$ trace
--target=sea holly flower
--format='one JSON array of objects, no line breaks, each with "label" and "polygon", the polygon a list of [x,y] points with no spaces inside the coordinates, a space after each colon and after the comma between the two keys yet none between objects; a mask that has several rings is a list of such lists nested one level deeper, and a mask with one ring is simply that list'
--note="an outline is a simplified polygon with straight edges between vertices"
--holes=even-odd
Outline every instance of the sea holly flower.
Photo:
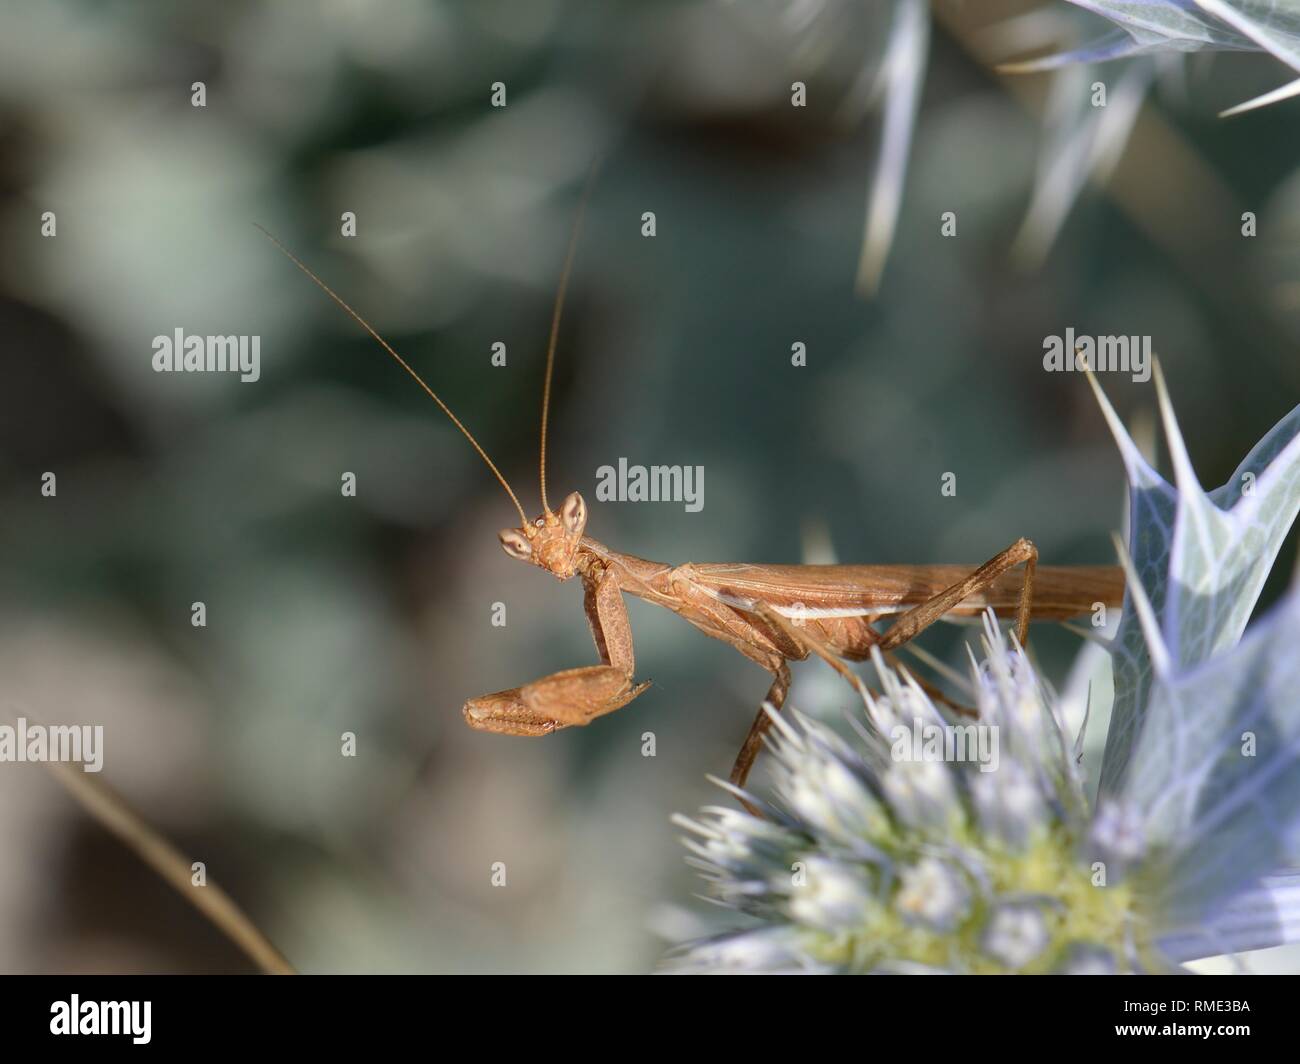
[{"label": "sea holly flower", "polygon": [[[914,682],[877,658],[874,666],[883,695],[866,694],[866,714],[852,743],[796,712],[792,723],[776,716],[774,796],[762,806],[766,821],[735,810],[708,809],[696,820],[679,819],[696,837],[687,843],[698,854],[717,848],[730,863],[705,862],[713,897],[748,917],[751,925],[685,948],[669,964],[682,970],[937,971],[1050,971],[1066,963],[1082,944],[1128,967],[1129,944],[1149,922],[1132,889],[1119,881],[1094,886],[1087,814],[1077,770],[1042,685],[1025,690],[1032,673],[1018,648],[988,619],[985,626],[983,664],[1012,683],[991,686],[980,725],[998,729],[1001,749],[997,771],[981,773],[978,761],[892,760],[890,732],[903,710],[942,720],[940,712]],[[880,815],[863,821],[857,839],[826,828],[834,818],[805,819],[791,800],[811,778],[825,778],[829,759],[875,802]],[[736,840],[738,821],[761,824],[781,838],[782,846],[740,862],[724,840]],[[782,929],[780,954],[742,945],[752,935],[770,944],[775,929]],[[1026,698],[1033,700],[1034,720],[1026,714]]]},{"label": "sea holly flower", "polygon": [[986,923],[981,946],[983,952],[1013,970],[1026,968],[1047,949],[1051,941],[1045,913],[1036,904],[1022,903],[999,904],[992,910]]},{"label": "sea holly flower", "polygon": [[1093,851],[1113,868],[1121,868],[1141,857],[1145,849],[1142,818],[1136,809],[1113,800],[1102,800],[1091,827],[1090,840]]},{"label": "sea holly flower", "polygon": [[971,904],[971,893],[964,876],[959,870],[935,857],[925,857],[903,872],[895,903],[902,919],[938,931],[951,931],[968,916]]},{"label": "sea holly flower", "polygon": [[1300,407],[1286,418],[1252,451],[1228,485],[1207,494],[1196,483],[1159,373],[1157,387],[1177,483],[1169,486],[1143,460],[1102,396],[1103,408],[1120,444],[1130,483],[1130,531],[1122,555],[1130,575],[1128,603],[1113,642],[1116,698],[1096,799],[1088,797],[1078,743],[1026,654],[989,614],[971,676],[982,727],[996,737],[996,768],[975,758],[915,757],[897,729],[954,725],[909,676],[873,657],[877,693],[866,689],[849,738],[796,712],[774,720],[772,793],[745,796],[764,816],[717,807],[680,819],[715,899],[737,913],[735,928],[674,950],[666,967],[680,971],[1124,973],[1172,970],[1195,958],[1300,940],[1300,653],[1300,588],[1245,629],[1267,571],[1300,505]]}]

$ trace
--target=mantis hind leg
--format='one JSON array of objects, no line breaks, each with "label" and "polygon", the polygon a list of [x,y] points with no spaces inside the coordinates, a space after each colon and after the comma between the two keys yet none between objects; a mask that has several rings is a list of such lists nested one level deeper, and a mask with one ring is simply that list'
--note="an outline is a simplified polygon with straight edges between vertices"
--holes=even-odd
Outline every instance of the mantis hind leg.
[{"label": "mantis hind leg", "polygon": [[[761,748],[764,735],[772,723],[766,707],[770,705],[776,713],[781,711],[788,692],[792,676],[788,666],[783,659],[773,672],[773,680],[764,702],[753,722],[745,740],[737,756],[730,774],[730,782],[737,787],[744,787],[749,774]],[[756,815],[760,814],[750,803],[741,801],[746,809]]]},{"label": "mantis hind leg", "polygon": [[[1017,612],[1017,635],[1022,647],[1027,641],[1033,591],[1033,582],[1038,553],[1031,541],[1021,539],[978,568],[969,576],[903,614],[880,636],[877,644],[885,654],[906,643],[972,595],[989,586],[1004,573],[1020,564],[1025,564],[1025,576]],[[865,695],[865,686],[861,678],[848,667],[833,647],[766,604],[759,603],[755,612],[803,650],[817,655],[829,664],[857,690]],[[760,710],[732,769],[731,783],[743,788],[771,721],[765,710]],[[777,712],[782,708],[790,683],[789,667],[783,661],[776,673],[767,699]],[[925,690],[963,715],[976,716],[975,710],[954,703],[930,684],[921,682]],[[747,801],[744,806],[752,813],[757,812]]]},{"label": "mantis hind leg", "polygon": [[1038,555],[1037,549],[1031,541],[1022,538],[979,567],[969,576],[899,616],[880,638],[881,650],[891,650],[909,641],[974,594],[990,586],[1004,573],[1021,564],[1025,564],[1025,574],[1016,619],[1017,636],[1022,646],[1027,642],[1035,571]]}]

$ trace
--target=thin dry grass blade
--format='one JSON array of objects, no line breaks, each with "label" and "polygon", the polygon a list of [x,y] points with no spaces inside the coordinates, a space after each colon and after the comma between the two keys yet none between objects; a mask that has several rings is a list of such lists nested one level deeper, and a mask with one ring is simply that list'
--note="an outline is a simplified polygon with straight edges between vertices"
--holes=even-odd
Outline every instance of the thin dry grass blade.
[{"label": "thin dry grass blade", "polygon": [[98,822],[123,842],[217,927],[266,974],[295,974],[295,969],[230,897],[212,881],[199,888],[192,884],[191,862],[166,839],[146,823],[120,796],[88,774],[77,764],[50,762],[46,767],[71,796]]}]

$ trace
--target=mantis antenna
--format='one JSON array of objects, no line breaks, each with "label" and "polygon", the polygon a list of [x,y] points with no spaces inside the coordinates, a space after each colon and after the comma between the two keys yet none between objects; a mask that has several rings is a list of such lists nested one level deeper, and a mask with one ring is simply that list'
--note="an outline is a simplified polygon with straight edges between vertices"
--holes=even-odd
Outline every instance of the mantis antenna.
[{"label": "mantis antenna", "polygon": [[540,486],[542,505],[546,514],[551,514],[546,491],[546,459],[548,419],[553,372],[561,315],[585,211],[599,166],[599,162],[592,164],[582,195],[570,237],[553,312],[547,355],[543,392],[540,437]]},{"label": "mantis antenna", "polygon": [[467,439],[492,472],[508,494],[519,513],[522,527],[528,525],[528,519],[517,497],[504,477],[471,433],[443,401],[419,375],[368,322],[266,229],[257,223],[253,223],[272,243],[351,317],[367,331],[427,393]]}]

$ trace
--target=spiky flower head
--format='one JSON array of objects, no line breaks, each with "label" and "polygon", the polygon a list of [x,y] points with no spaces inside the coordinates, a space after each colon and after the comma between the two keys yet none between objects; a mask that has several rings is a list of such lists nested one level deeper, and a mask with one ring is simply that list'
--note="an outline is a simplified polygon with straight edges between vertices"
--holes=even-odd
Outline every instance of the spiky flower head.
[{"label": "spiky flower head", "polygon": [[671,963],[679,969],[878,971],[1043,972],[1096,968],[1146,970],[1164,965],[1147,942],[1140,841],[1124,829],[1123,815],[1109,806],[1093,815],[1051,694],[1040,684],[1024,654],[990,617],[985,622],[984,660],[973,669],[979,720],[942,713],[912,678],[875,660],[881,695],[863,689],[865,714],[854,720],[851,740],[796,712],[794,725],[776,717],[774,800],[762,806],[763,818],[723,807],[707,809],[698,820],[678,819],[695,837],[687,842],[716,899],[762,923],[687,947]]},{"label": "spiky flower head", "polygon": [[939,710],[916,682],[875,656],[878,695],[860,686],[865,712],[851,714],[850,739],[795,712],[791,722],[776,716],[771,801],[743,795],[763,816],[713,807],[694,820],[678,819],[695,836],[687,842],[717,901],[743,915],[746,925],[678,950],[669,963],[677,970],[909,971],[1110,973],[1163,970],[1197,958],[1300,941],[1300,654],[1300,587],[1245,629],[1273,559],[1300,508],[1300,406],[1277,424],[1222,487],[1206,493],[1195,479],[1158,365],[1154,379],[1177,484],[1168,484],[1145,462],[1098,387],[1097,394],[1124,459],[1130,490],[1130,530],[1120,554],[1128,575],[1128,597],[1109,650],[1115,691],[1094,801],[1089,799],[1080,767],[1083,734],[1072,739],[1051,691],[1040,682],[1024,651],[986,615],[981,660],[972,662],[973,720]]}]

